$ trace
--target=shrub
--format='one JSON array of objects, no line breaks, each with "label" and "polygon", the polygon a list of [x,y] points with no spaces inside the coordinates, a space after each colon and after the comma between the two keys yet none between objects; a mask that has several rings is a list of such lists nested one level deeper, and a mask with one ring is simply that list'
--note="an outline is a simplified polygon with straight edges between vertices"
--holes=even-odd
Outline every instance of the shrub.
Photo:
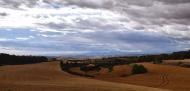
[{"label": "shrub", "polygon": [[81,66],[80,69],[82,71],[86,71],[84,72],[88,71],[97,70],[95,71],[100,71],[102,69],[98,66]]},{"label": "shrub", "polygon": [[113,66],[109,66],[111,67],[108,67],[110,73],[111,72],[113,71]]},{"label": "shrub", "polygon": [[114,67],[114,65],[112,64],[98,64],[96,65],[103,68],[106,68],[110,71],[108,72],[112,72]]},{"label": "shrub", "polygon": [[161,64],[163,61],[159,59],[156,59],[152,62],[155,64]]},{"label": "shrub", "polygon": [[180,66],[184,63],[180,61],[176,64]]},{"label": "shrub", "polygon": [[140,74],[147,73],[148,72],[146,68],[142,65],[135,64],[134,66],[133,64],[132,73],[133,74]]}]

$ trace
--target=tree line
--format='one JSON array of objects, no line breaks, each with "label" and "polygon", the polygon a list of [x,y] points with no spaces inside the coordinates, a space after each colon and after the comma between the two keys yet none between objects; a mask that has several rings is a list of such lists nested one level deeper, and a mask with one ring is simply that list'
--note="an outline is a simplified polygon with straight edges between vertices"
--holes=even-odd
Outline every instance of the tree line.
[{"label": "tree line", "polygon": [[29,64],[34,63],[45,62],[49,60],[45,57],[43,56],[22,56],[12,55],[1,53],[0,56],[0,65],[9,65],[24,64]]},{"label": "tree line", "polygon": [[120,63],[134,63],[138,62],[136,63],[141,62],[157,62],[155,63],[159,62],[158,63],[162,62],[162,60],[179,60],[190,59],[190,50],[188,51],[182,51],[176,52],[165,54],[160,54],[150,55],[134,56],[129,56],[117,57],[103,58],[103,60],[114,60]]},{"label": "tree line", "polygon": [[169,60],[179,60],[190,59],[190,50],[188,51],[184,51],[174,52],[169,54],[165,54],[151,55],[147,55],[138,57],[138,60],[143,61],[143,60],[146,61],[154,61]]}]

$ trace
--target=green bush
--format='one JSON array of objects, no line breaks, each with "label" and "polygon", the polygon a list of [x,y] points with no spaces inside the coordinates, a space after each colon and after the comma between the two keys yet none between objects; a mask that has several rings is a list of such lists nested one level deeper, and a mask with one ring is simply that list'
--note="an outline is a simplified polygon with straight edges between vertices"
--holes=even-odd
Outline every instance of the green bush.
[{"label": "green bush", "polygon": [[142,65],[135,64],[134,66],[133,64],[132,73],[133,74],[140,74],[147,73],[149,71]]},{"label": "green bush", "polygon": [[163,63],[163,61],[159,59],[156,59],[152,62],[155,64],[159,64]]}]

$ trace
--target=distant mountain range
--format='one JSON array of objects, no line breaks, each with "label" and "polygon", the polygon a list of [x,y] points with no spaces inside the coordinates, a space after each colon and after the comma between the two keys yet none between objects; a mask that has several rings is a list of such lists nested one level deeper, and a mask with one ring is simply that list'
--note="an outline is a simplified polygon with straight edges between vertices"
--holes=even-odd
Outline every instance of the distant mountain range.
[{"label": "distant mountain range", "polygon": [[120,57],[127,57],[125,58],[130,57],[139,57],[144,58],[142,57],[146,58],[150,58],[154,57],[158,59],[186,59],[190,58],[190,50],[186,51],[182,51],[169,53],[165,53],[145,54],[136,53],[132,54],[115,54],[113,55],[109,54],[111,55],[104,54],[100,55],[102,54],[86,54],[88,55],[84,54],[78,55],[72,55],[62,56],[56,57],[59,59],[66,59],[71,58],[84,59],[91,58],[89,59],[98,58],[105,58]]}]

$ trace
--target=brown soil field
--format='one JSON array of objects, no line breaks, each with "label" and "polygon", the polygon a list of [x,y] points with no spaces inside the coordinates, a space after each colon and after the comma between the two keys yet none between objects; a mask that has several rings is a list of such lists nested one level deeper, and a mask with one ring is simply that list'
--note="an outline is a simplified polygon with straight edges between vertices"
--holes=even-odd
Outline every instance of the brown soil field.
[{"label": "brown soil field", "polygon": [[[146,86],[151,87],[158,88],[167,89],[175,91],[190,91],[190,68],[186,68],[177,66],[167,65],[158,64],[146,63],[140,63],[143,65],[147,68],[149,72],[145,74],[131,75],[124,77],[120,75],[125,73],[122,72],[128,73],[130,69],[129,68],[127,72],[127,66],[123,66],[117,67],[117,69],[116,70],[114,66],[114,70],[113,73],[121,74],[116,77],[107,76],[103,75],[104,76],[98,75],[96,78],[96,79],[108,81],[113,82],[125,83],[130,84]],[[126,72],[125,71],[119,71],[115,72],[119,68],[120,70],[122,69],[126,69]],[[114,74],[112,73],[107,73],[109,72],[103,74],[109,75],[107,74]]]},{"label": "brown soil field", "polygon": [[[126,84],[127,83],[119,83],[103,81],[94,79],[76,76],[74,76],[65,72],[61,71],[60,67],[59,66],[59,62],[48,62],[44,63],[21,65],[0,66],[0,91],[165,91],[165,90],[149,87],[139,86]],[[134,78],[136,77],[132,78],[131,77],[131,82]],[[137,82],[139,81],[135,79],[136,83]],[[141,80],[139,84],[140,86],[141,84]],[[184,82],[182,81],[178,81],[182,83]]]}]

